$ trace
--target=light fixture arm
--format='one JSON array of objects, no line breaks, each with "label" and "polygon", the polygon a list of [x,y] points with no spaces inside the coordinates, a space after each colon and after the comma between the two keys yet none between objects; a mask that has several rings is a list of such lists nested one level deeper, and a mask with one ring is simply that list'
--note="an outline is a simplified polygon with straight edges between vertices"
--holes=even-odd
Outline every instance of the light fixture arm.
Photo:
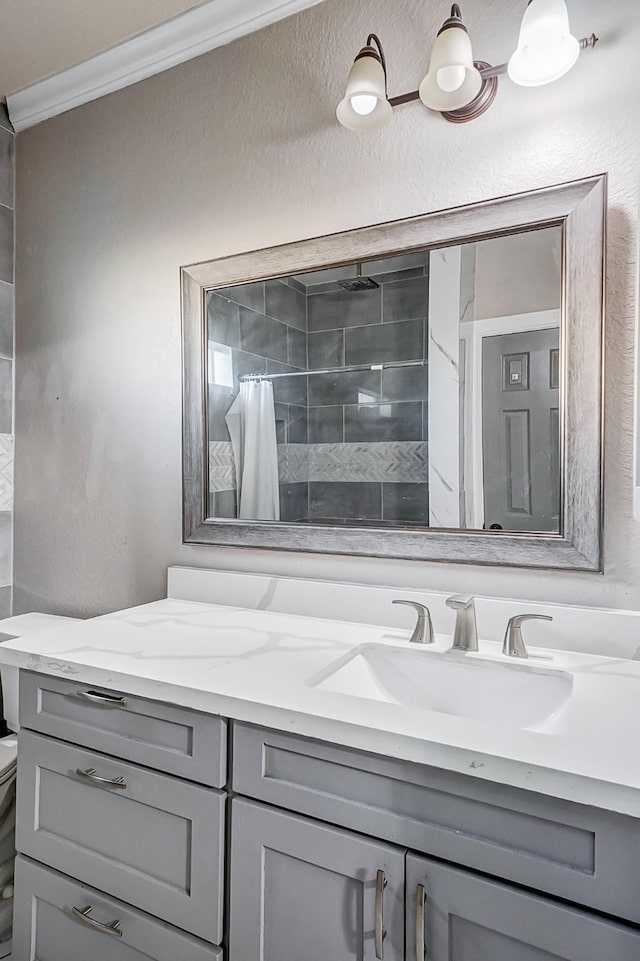
[{"label": "light fixture arm", "polygon": [[[506,75],[508,70],[508,63],[498,65],[480,69],[479,72],[484,80]],[[415,90],[408,93],[389,98],[389,103],[394,107],[420,100],[419,91]],[[581,50],[593,49],[599,41],[598,37],[594,32],[588,37],[582,38],[579,42]],[[383,59],[383,64],[386,78],[386,68]],[[376,35],[371,35],[370,40]],[[381,46],[379,51],[382,53]]]},{"label": "light fixture arm", "polygon": [[386,60],[382,43],[379,37],[374,33],[370,33],[367,39],[367,46],[372,47],[374,43],[378,52],[383,69],[385,80],[385,93],[388,98],[388,77]]}]

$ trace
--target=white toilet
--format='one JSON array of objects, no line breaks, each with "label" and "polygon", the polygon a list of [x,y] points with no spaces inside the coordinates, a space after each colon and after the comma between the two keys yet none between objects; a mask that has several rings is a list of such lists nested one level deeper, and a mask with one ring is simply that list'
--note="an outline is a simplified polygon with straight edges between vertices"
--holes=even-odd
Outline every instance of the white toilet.
[{"label": "white toilet", "polygon": [[[18,668],[2,667],[0,673],[2,688],[3,716],[10,732],[0,739],[0,959],[8,957],[11,951],[10,942],[13,906],[13,878],[15,853],[15,787],[17,760],[17,740],[16,733],[19,729],[18,712]],[[77,623],[78,619],[37,613],[31,613],[0,620],[0,642],[56,627],[65,622]]]}]

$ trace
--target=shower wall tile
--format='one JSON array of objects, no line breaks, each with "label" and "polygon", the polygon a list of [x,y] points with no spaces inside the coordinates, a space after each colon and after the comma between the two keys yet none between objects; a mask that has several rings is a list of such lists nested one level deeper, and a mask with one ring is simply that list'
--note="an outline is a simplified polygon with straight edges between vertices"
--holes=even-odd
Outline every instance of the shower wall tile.
[{"label": "shower wall tile", "polygon": [[423,266],[416,267],[370,275],[372,279],[381,285],[387,283],[415,278],[416,277],[424,277],[426,268]]},{"label": "shower wall tile", "polygon": [[14,266],[14,213],[11,208],[0,206],[0,280],[10,284],[13,284]]},{"label": "shower wall tile", "polygon": [[210,517],[226,519],[235,519],[237,516],[237,490],[224,490],[215,492],[210,495]]},{"label": "shower wall tile", "polygon": [[227,346],[237,348],[241,346],[239,313],[240,309],[236,303],[215,293],[209,292],[207,310],[208,318],[208,339]]},{"label": "shower wall tile", "polygon": [[14,206],[14,136],[10,131],[0,127],[0,204],[13,208]]},{"label": "shower wall tile", "polygon": [[374,483],[311,482],[309,486],[309,516],[327,518],[364,518],[379,519],[382,515],[382,485]]},{"label": "shower wall tile", "polygon": [[209,422],[209,441],[229,441],[229,434],[225,417],[234,400],[234,394],[230,389],[211,385],[209,387],[209,402],[208,406]]},{"label": "shower wall tile", "polygon": [[297,328],[303,331],[307,331],[307,314],[306,296],[295,288],[279,280],[270,280],[265,283],[266,306],[265,311],[268,315],[286,324]]},{"label": "shower wall tile", "polygon": [[241,348],[245,351],[287,364],[288,356],[287,326],[264,315],[246,308],[239,308]]},{"label": "shower wall tile", "polygon": [[308,481],[361,482],[376,482],[388,484],[427,484],[429,475],[428,446],[423,440],[409,442],[341,443],[309,444]]},{"label": "shower wall tile", "polygon": [[0,588],[0,618],[4,619],[12,615],[12,586],[8,585]]},{"label": "shower wall tile", "polygon": [[402,401],[426,399],[428,395],[428,367],[399,368],[388,368],[382,371],[382,401]]},{"label": "shower wall tile", "polygon": [[427,483],[408,484],[404,483],[383,483],[383,520],[401,523],[417,523],[429,526],[429,495]]},{"label": "shower wall tile", "polygon": [[331,329],[381,323],[382,319],[382,302],[381,287],[376,289],[350,292],[343,289],[333,292],[308,296],[308,330],[312,332]]},{"label": "shower wall tile", "polygon": [[428,315],[429,284],[427,276],[418,278],[390,283],[385,283],[383,289],[383,318],[385,323],[402,320],[424,317]]},{"label": "shower wall tile", "polygon": [[[273,380],[274,399],[278,403],[289,404],[303,407],[307,407],[307,378],[303,376],[278,379]],[[277,374],[288,372],[295,373],[299,370],[292,366],[271,360],[267,360],[267,372]]]},{"label": "shower wall tile", "polygon": [[280,520],[286,522],[303,521],[307,519],[308,513],[308,483],[297,483],[293,484],[280,484]]},{"label": "shower wall tile", "polygon": [[377,402],[380,396],[381,383],[380,371],[353,371],[351,372],[315,375],[309,378],[309,407],[371,403]]},{"label": "shower wall tile", "polygon": [[344,366],[344,329],[338,329],[308,334],[308,366],[310,370]]},{"label": "shower wall tile", "polygon": [[11,511],[0,511],[0,586],[11,585],[12,565],[12,528],[13,516]]},{"label": "shower wall tile", "polygon": [[309,449],[307,445],[286,444],[279,446],[277,451],[279,480],[281,484],[288,484],[307,483],[309,479]]},{"label": "shower wall tile", "polygon": [[256,354],[248,353],[241,350],[233,350],[232,355],[234,382],[234,394],[237,394],[239,390],[239,378],[248,374],[261,373],[266,373],[267,369],[267,359]]},{"label": "shower wall tile", "polygon": [[13,477],[14,467],[14,438],[12,434],[0,434],[0,511],[12,511],[14,498],[14,481]]},{"label": "shower wall tile", "polygon": [[9,435],[12,431],[13,411],[13,399],[12,372],[13,364],[10,359],[0,358],[0,433]]},{"label": "shower wall tile", "polygon": [[14,289],[13,285],[5,283],[0,283],[0,356],[8,358],[13,358],[14,335],[13,331],[14,315]]},{"label": "shower wall tile", "polygon": [[423,342],[424,320],[411,320],[409,321],[353,328],[345,330],[345,362],[347,366],[362,364],[374,364],[422,359],[424,349]]},{"label": "shower wall tile", "polygon": [[345,407],[345,443],[372,443],[384,441],[412,441],[422,440],[423,433],[422,414],[422,404],[418,402],[405,402],[380,405],[361,405]]},{"label": "shower wall tile", "polygon": [[208,451],[209,455],[208,460],[209,490],[210,494],[227,491],[236,488],[235,468],[232,445],[230,441],[218,442],[210,441]]},{"label": "shower wall tile", "polygon": [[286,443],[287,437],[287,431],[289,419],[289,406],[285,404],[275,403],[276,431],[276,438],[277,444],[282,444]]},{"label": "shower wall tile", "polygon": [[342,443],[344,439],[343,418],[343,406],[328,406],[326,407],[309,407],[308,412],[308,440],[310,444],[327,444]]},{"label": "shower wall tile", "polygon": [[288,353],[287,362],[292,366],[303,369],[307,369],[307,337],[306,333],[293,327],[287,327],[287,333]]},{"label": "shower wall tile", "polygon": [[261,313],[265,313],[265,287],[264,282],[256,282],[254,283],[243,284],[230,287],[216,289],[216,293],[221,296],[225,297],[241,306],[253,309]]},{"label": "shower wall tile", "polygon": [[286,409],[288,410],[287,431],[287,442],[290,444],[308,444],[308,412],[306,407],[291,405]]}]

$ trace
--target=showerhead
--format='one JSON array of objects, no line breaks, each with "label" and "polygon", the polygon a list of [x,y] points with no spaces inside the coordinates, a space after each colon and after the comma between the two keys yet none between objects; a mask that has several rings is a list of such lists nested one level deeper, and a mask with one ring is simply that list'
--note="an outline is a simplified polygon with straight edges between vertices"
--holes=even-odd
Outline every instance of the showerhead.
[{"label": "showerhead", "polygon": [[379,288],[379,284],[371,278],[362,276],[362,264],[357,264],[357,274],[355,278],[339,281],[339,285],[344,289],[350,292],[356,292],[375,289]]},{"label": "showerhead", "polygon": [[371,278],[362,277],[350,280],[340,281],[339,283],[341,287],[350,292],[355,292],[379,288],[379,284]]}]

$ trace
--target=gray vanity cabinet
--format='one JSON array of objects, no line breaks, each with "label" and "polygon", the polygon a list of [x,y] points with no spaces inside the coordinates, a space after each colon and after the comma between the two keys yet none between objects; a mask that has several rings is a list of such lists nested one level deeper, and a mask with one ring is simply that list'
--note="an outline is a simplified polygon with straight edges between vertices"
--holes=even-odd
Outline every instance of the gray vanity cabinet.
[{"label": "gray vanity cabinet", "polygon": [[226,719],[110,690],[21,671],[16,840],[19,855],[16,873],[13,958],[20,961],[217,961],[223,958],[226,794]]},{"label": "gray vanity cabinet", "polygon": [[357,834],[241,799],[234,799],[232,806],[233,850],[231,864],[229,961],[382,961],[404,961],[404,850]]},{"label": "gray vanity cabinet", "polygon": [[23,857],[18,857],[16,864],[16,881],[19,894],[15,901],[14,918],[13,958],[17,961],[222,961],[222,950],[195,938],[100,892]]},{"label": "gray vanity cabinet", "polygon": [[408,855],[406,863],[407,910],[406,917],[406,961],[557,961],[637,961],[640,957],[640,931],[614,923],[583,911],[530,893],[429,859]]},{"label": "gray vanity cabinet", "polygon": [[89,750],[25,731],[20,734],[20,759],[17,790],[20,804],[16,833],[17,850],[30,857],[138,907],[217,945],[222,937],[222,885],[224,854],[224,793],[181,780]]}]

